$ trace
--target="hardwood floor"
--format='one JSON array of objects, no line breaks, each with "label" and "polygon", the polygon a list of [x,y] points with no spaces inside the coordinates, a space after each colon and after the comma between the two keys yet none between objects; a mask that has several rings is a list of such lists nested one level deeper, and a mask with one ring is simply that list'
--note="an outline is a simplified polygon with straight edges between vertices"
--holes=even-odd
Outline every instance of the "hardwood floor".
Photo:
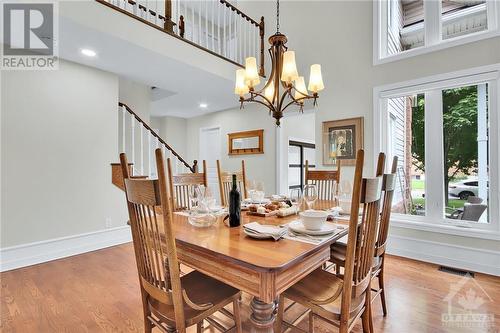
[{"label": "hardwood floor", "polygon": [[[13,332],[142,332],[143,328],[140,297],[132,245],[126,244],[119,246],[12,271],[1,273],[1,316],[0,331],[4,333]],[[383,318],[379,299],[374,302],[374,332],[499,332],[500,318],[500,278],[479,274],[472,280],[464,280],[459,276],[438,271],[435,265],[389,256],[387,261],[386,278],[388,316]],[[493,321],[490,327],[474,327],[468,328],[444,327],[441,315],[449,312],[446,298],[450,291],[450,285],[465,282],[452,300],[452,313],[462,313],[465,306],[481,305],[472,313],[489,314]],[[245,333],[250,331],[248,319],[250,297],[245,295],[242,301],[244,328]],[[322,333],[336,331],[332,326],[316,321],[315,332]],[[290,320],[303,310],[295,306],[285,317]],[[308,322],[307,316],[298,323],[300,327],[307,330]],[[361,325],[357,324],[354,332],[361,332]],[[216,332],[209,325],[204,332]],[[194,326],[189,332],[195,332]]]}]

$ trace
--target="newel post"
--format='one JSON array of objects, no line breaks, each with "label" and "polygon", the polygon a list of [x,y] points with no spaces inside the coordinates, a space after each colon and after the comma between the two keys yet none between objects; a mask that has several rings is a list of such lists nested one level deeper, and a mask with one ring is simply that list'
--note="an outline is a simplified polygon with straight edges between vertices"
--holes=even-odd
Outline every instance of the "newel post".
[{"label": "newel post", "polygon": [[185,26],[184,17],[182,14],[179,19],[179,33],[180,37],[184,38],[185,30]]},{"label": "newel post", "polygon": [[165,0],[165,18],[164,29],[169,32],[173,32],[173,28],[174,24],[172,21],[172,0]]},{"label": "newel post", "polygon": [[260,66],[259,75],[263,76],[265,75],[264,60],[264,41],[265,29],[264,16],[262,16],[259,24],[260,44]]}]

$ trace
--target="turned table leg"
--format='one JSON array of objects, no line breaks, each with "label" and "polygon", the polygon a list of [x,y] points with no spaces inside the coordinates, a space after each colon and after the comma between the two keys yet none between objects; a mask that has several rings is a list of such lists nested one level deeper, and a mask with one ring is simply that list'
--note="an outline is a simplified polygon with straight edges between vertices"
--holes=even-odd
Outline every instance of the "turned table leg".
[{"label": "turned table leg", "polygon": [[252,311],[250,318],[252,325],[252,332],[259,333],[269,333],[273,332],[274,321],[276,317],[275,308],[275,302],[267,303],[263,302],[254,296],[251,302],[250,306]]}]

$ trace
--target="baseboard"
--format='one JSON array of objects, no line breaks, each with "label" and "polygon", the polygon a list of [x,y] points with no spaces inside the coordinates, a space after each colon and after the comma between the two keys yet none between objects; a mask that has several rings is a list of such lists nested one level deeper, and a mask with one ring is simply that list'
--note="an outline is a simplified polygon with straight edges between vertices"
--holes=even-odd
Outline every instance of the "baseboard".
[{"label": "baseboard", "polygon": [[93,232],[26,244],[0,249],[0,270],[1,272],[54,260],[101,249],[129,242],[132,240],[129,226],[122,226]]},{"label": "baseboard", "polygon": [[500,276],[500,251],[495,251],[468,247],[451,244],[441,243],[409,237],[390,235],[388,242],[387,253],[426,262],[478,272],[498,276]]}]

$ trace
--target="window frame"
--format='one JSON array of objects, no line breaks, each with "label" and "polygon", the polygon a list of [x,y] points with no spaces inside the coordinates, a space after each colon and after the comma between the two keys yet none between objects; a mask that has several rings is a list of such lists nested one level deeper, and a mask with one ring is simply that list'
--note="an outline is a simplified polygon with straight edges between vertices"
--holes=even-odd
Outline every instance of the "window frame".
[{"label": "window frame", "polygon": [[[388,133],[389,119],[389,113],[387,109],[387,100],[391,98],[420,93],[425,93],[426,104],[425,123],[425,133],[433,133],[432,140],[430,135],[426,135],[425,139],[426,149],[426,167],[426,216],[416,216],[392,213],[393,225],[400,227],[489,239],[500,239],[500,174],[499,170],[500,154],[499,136],[500,128],[499,114],[500,110],[500,63],[497,64],[449,73],[403,82],[376,87],[373,92],[374,114],[374,160],[379,151],[387,151],[387,138],[381,133]],[[436,144],[436,140],[443,141],[442,119],[442,89],[483,83],[489,83],[489,114],[490,120],[489,143],[490,147],[489,174],[489,188],[490,216],[489,223],[485,224],[448,219],[444,216],[444,178],[442,174],[443,152],[442,145]]]},{"label": "window frame", "polygon": [[[305,142],[294,140],[289,140],[288,145],[288,146],[292,146],[299,147],[300,155],[300,164],[292,164],[288,163],[288,168],[299,168],[300,170],[300,183],[299,185],[295,185],[289,186],[291,185],[287,184],[288,190],[299,188],[303,191],[304,183],[305,164],[304,153],[304,148],[315,149],[315,144],[307,142]],[[312,164],[308,166],[315,169],[316,165],[316,164]]]},{"label": "window frame", "polygon": [[486,0],[487,14],[487,29],[485,30],[443,40],[442,37],[442,25],[441,2],[436,0],[428,1],[424,0],[424,44],[423,46],[404,51],[391,55],[387,54],[389,12],[388,7],[392,0],[374,0],[373,5],[373,64],[378,65],[432,52],[489,38],[500,36],[500,1],[494,0]]}]

